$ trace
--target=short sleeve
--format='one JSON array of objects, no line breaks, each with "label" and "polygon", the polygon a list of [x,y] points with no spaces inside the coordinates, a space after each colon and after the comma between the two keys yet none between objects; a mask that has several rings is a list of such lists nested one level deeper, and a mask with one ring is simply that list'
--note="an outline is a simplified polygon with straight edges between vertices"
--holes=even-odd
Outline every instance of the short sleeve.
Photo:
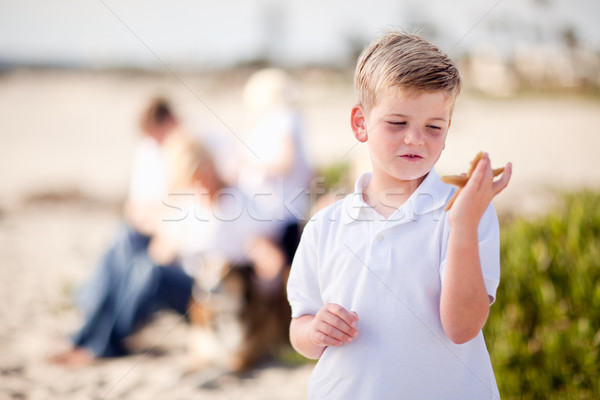
[{"label": "short sleeve", "polygon": [[292,311],[292,318],[297,318],[306,314],[314,315],[322,308],[323,304],[320,289],[318,273],[318,258],[317,254],[318,248],[318,236],[317,223],[314,221],[309,221],[305,227],[292,264],[290,274],[287,285],[287,292],[288,298]]},{"label": "short sleeve", "polygon": [[[499,225],[495,209],[491,203],[484,213],[479,224],[478,230],[479,254],[483,277],[487,293],[491,299],[490,305],[495,301],[496,293],[500,279],[500,248]],[[444,240],[442,260],[440,268],[440,277],[443,283],[444,274],[446,265],[447,239],[447,235]]]}]

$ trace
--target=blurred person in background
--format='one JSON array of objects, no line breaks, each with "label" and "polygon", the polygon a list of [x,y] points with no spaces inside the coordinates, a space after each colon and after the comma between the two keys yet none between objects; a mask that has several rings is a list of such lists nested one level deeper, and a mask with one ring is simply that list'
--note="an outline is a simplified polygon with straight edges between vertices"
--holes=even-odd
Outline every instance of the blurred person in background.
[{"label": "blurred person in background", "polygon": [[[253,197],[254,201],[269,215],[273,224],[269,241],[264,241],[256,248],[256,252],[261,254],[260,258],[265,260],[276,259],[278,252],[282,252],[286,266],[290,265],[299,241],[301,228],[307,219],[310,208],[310,183],[313,176],[311,168],[305,154],[302,119],[295,105],[296,90],[293,80],[284,70],[270,68],[257,71],[247,80],[243,92],[243,101],[248,114],[249,135],[247,145],[250,150],[242,163],[239,179],[239,186]],[[279,267],[280,262],[256,271],[267,280],[283,272]]]},{"label": "blurred person in background", "polygon": [[110,251],[120,253],[117,257],[110,256],[101,265],[87,288],[88,302],[83,304],[85,322],[73,338],[73,347],[51,358],[57,364],[79,366],[90,364],[97,358],[122,356],[129,353],[125,339],[149,322],[157,311],[165,309],[172,310],[188,318],[197,304],[193,292],[206,293],[218,284],[227,269],[258,262],[256,252],[251,251],[255,240],[263,234],[271,222],[249,203],[249,198],[239,190],[224,183],[218,173],[210,153],[197,138],[179,131],[171,133],[163,142],[163,154],[167,172],[167,192],[159,212],[158,223],[151,225],[153,230],[135,234],[140,242],[144,238],[144,246],[131,245],[124,239]]},{"label": "blurred person in background", "polygon": [[[169,175],[165,151],[165,142],[176,132],[181,130],[181,125],[167,100],[157,97],[149,101],[140,115],[139,125],[142,134],[135,145],[128,193],[123,214],[123,222],[111,245],[102,258],[93,275],[78,293],[77,301],[89,324],[87,330],[96,329],[96,325],[103,325],[105,321],[97,320],[99,309],[113,306],[115,288],[118,283],[117,278],[138,255],[146,252],[152,236],[156,229],[160,216],[162,201],[167,194]],[[90,357],[90,352],[83,350],[68,352],[53,360],[68,363],[85,363]],[[118,355],[121,349],[100,349],[101,345],[87,345],[95,354]],[[74,339],[76,350],[86,342],[82,329]]]},{"label": "blurred person in background", "polygon": [[167,193],[169,174],[164,145],[169,137],[175,132],[182,131],[181,125],[167,100],[160,98],[154,98],[147,105],[140,118],[140,127],[142,132],[134,151],[129,189],[124,212],[125,221],[129,228],[142,236],[149,237],[156,228],[157,218],[160,213],[161,203]]}]

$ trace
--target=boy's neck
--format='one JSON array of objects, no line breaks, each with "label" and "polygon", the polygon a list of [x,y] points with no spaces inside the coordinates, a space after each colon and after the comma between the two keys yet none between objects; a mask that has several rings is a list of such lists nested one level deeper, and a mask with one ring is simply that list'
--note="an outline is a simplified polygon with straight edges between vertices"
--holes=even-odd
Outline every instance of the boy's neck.
[{"label": "boy's neck", "polygon": [[387,179],[383,179],[374,174],[368,185],[363,192],[363,198],[366,203],[370,205],[373,209],[386,218],[388,218],[400,207],[406,202],[424,180],[426,175],[418,179],[405,181],[391,178]]}]

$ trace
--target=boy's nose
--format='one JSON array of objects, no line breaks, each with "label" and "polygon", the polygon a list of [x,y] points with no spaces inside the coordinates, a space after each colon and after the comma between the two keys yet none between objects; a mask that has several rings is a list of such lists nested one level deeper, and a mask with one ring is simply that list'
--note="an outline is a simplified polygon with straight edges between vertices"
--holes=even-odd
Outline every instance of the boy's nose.
[{"label": "boy's nose", "polygon": [[423,133],[420,129],[416,128],[412,128],[407,131],[404,140],[406,144],[415,145],[420,145],[424,144],[424,137]]}]

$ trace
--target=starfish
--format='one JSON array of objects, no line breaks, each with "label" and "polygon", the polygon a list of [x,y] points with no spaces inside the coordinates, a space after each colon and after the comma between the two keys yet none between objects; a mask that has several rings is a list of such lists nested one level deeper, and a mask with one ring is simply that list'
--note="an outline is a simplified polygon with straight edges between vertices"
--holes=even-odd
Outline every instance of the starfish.
[{"label": "starfish", "polygon": [[[478,163],[482,158],[484,154],[483,152],[479,152],[475,157],[471,163],[470,169],[466,174],[442,176],[441,179],[444,183],[447,183],[458,187],[458,189],[452,197],[448,202],[445,208],[445,211],[449,211],[452,206],[458,195],[464,187],[468,181],[476,167]],[[502,168],[492,169],[493,174],[494,178],[504,172],[504,167],[500,167]]]}]

